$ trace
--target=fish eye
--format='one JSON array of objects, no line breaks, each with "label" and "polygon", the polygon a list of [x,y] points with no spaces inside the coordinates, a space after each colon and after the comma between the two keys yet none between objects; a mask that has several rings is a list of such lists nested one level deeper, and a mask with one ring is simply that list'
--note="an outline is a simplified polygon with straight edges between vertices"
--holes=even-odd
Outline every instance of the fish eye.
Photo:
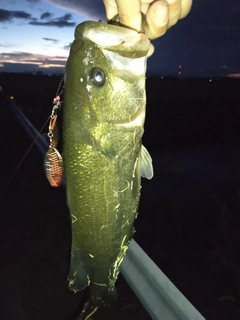
[{"label": "fish eye", "polygon": [[99,68],[94,68],[92,71],[92,80],[93,84],[97,86],[98,87],[102,87],[104,85],[105,81],[105,74],[103,70]]}]

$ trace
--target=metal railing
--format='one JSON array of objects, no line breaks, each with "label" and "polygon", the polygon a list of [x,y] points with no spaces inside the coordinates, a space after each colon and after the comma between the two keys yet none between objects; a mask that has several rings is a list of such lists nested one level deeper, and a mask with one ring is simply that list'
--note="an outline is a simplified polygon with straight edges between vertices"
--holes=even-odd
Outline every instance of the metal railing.
[{"label": "metal railing", "polygon": [[[206,320],[166,276],[136,242],[135,240],[131,240],[130,244],[125,257],[121,265],[120,270],[126,280],[153,320]],[[9,99],[9,103],[14,113],[28,134],[35,142],[41,153],[44,155],[47,150],[49,145],[47,140],[37,130],[13,101]]]}]

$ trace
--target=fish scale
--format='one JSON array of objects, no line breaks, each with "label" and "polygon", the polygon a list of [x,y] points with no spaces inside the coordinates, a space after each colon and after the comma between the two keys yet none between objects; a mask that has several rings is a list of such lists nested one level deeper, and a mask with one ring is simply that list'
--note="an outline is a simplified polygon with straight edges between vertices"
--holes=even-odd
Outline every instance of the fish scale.
[{"label": "fish scale", "polygon": [[151,179],[153,172],[151,158],[141,142],[146,108],[145,85],[146,58],[149,48],[149,41],[145,35],[118,26],[89,21],[81,24],[76,28],[75,37],[66,66],[64,92],[63,121],[63,160],[66,183],[67,202],[72,220],[72,244],[69,277],[69,286],[71,290],[76,291],[89,287],[89,300],[82,314],[82,319],[88,319],[92,313],[114,293],[116,280],[119,273],[119,268],[133,234],[133,225],[137,214],[141,185],[141,175]]}]

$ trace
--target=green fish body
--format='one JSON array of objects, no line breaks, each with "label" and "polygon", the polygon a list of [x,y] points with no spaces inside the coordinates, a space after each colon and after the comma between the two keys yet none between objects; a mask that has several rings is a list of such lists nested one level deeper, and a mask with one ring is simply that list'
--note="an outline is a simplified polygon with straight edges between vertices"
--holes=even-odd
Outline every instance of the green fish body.
[{"label": "green fish body", "polygon": [[115,282],[119,273],[119,268],[134,232],[133,224],[137,214],[141,185],[141,175],[150,179],[153,174],[151,159],[147,151],[142,145],[141,141],[144,130],[145,110],[146,106],[145,85],[146,58],[149,48],[149,39],[144,35],[122,27],[98,22],[87,21],[77,26],[75,33],[75,39],[72,45],[65,72],[63,119],[63,159],[66,184],[67,201],[72,221],[72,244],[69,277],[69,288],[74,291],[82,290],[88,286],[90,290],[90,311],[84,316],[93,312],[115,289]]}]

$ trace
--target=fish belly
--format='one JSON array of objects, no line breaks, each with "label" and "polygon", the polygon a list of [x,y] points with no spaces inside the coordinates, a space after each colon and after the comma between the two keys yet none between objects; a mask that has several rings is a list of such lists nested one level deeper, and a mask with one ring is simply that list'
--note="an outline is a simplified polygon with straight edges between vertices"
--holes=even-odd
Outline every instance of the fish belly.
[{"label": "fish belly", "polygon": [[[130,240],[133,234],[133,224],[136,217],[140,193],[140,179],[139,158],[140,144],[137,152],[135,148],[126,154],[120,157],[111,157],[97,150],[92,146],[77,141],[65,145],[64,153],[65,155],[65,168],[67,195],[67,200],[72,220],[72,240],[71,263],[69,277],[69,284],[71,289],[75,291],[80,290],[90,284],[92,299],[95,300],[99,299],[106,294],[114,290],[114,285],[119,272],[119,267],[126,251]],[[73,138],[70,132],[70,138]]]}]

